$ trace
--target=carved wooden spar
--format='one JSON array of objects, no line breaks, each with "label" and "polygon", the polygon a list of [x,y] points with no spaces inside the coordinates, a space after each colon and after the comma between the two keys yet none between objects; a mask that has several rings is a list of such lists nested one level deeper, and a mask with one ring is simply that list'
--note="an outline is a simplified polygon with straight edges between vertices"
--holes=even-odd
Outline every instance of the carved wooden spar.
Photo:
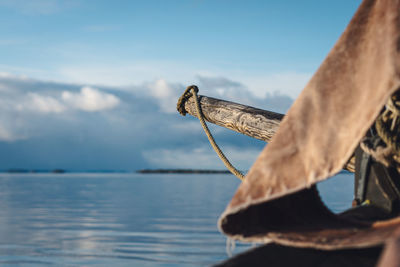
[{"label": "carved wooden spar", "polygon": [[[236,103],[200,95],[199,100],[204,118],[209,122],[232,130],[266,142],[269,142],[278,128],[281,121],[284,116],[283,114],[272,112]],[[196,107],[195,106],[193,96],[185,102],[185,110],[191,115],[197,117]]]},{"label": "carved wooden spar", "polygon": [[[279,125],[284,116],[284,114],[277,113],[253,107],[219,99],[200,95],[199,100],[202,112],[206,121],[229,129],[237,132],[269,143],[279,127]],[[185,111],[191,115],[197,117],[196,109],[193,97],[190,97],[184,104]],[[354,154],[343,168],[353,173],[355,168],[354,166],[355,162]]]}]

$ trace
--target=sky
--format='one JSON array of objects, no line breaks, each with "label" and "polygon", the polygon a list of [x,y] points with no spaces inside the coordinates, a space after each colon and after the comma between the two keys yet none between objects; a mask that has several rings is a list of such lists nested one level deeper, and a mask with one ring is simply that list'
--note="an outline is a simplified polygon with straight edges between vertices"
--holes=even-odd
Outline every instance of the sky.
[{"label": "sky", "polygon": [[[40,169],[61,168],[74,171],[101,170],[120,170],[131,171],[146,168],[224,168],[211,148],[197,120],[191,116],[182,117],[176,111],[175,104],[187,85],[196,84],[200,89],[200,94],[232,101],[282,113],[286,112],[336,42],[360,4],[360,0],[323,1],[319,0],[298,1],[292,0],[283,1],[187,0],[142,1],[128,0],[107,1],[103,0],[0,0],[0,171],[13,168]],[[248,169],[266,143],[211,125],[217,141],[233,163],[241,169]]]}]

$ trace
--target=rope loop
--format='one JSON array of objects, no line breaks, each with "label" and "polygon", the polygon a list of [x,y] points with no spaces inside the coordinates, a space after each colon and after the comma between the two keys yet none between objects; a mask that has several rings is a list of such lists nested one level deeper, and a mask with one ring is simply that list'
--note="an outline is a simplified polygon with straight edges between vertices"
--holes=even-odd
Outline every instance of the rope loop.
[{"label": "rope loop", "polygon": [[199,92],[199,90],[197,86],[193,85],[189,86],[188,86],[184,93],[182,95],[179,99],[177,103],[177,109],[179,113],[183,116],[186,116],[187,113],[185,109],[185,104],[188,99],[193,96],[192,90],[197,93]]}]

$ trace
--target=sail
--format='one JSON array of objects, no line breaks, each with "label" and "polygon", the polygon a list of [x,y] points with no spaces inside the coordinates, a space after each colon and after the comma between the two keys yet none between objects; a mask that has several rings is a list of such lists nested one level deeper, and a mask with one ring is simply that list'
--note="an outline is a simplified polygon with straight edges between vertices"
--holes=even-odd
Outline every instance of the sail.
[{"label": "sail", "polygon": [[[361,246],[383,242],[385,235],[380,222],[368,224],[350,222],[331,213],[321,203],[313,187],[318,182],[326,179],[340,171],[370,127],[392,93],[400,88],[400,0],[364,0],[348,26],[327,57],[296,100],[284,118],[276,134],[260,154],[219,220],[219,227],[222,232],[235,239],[266,242],[270,240],[284,244],[325,248]],[[373,234],[363,243],[358,242],[366,236],[366,231]],[[348,237],[353,232],[358,241],[350,241]],[[393,219],[393,227],[399,224],[399,219]]]}]

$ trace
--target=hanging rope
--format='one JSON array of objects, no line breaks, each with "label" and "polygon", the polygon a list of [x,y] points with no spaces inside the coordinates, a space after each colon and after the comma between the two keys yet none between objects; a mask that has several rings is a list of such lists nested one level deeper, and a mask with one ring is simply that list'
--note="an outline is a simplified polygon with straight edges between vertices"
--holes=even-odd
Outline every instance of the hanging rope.
[{"label": "hanging rope", "polygon": [[207,136],[210,143],[215,151],[229,171],[241,180],[244,180],[244,175],[238,170],[234,167],[226,157],[217,144],[208,127],[205,122],[203,113],[202,113],[197,93],[199,90],[197,86],[192,85],[188,87],[183,94],[179,99],[177,105],[177,109],[181,115],[185,116],[187,112],[186,111],[184,106],[186,101],[192,96],[194,96],[194,101],[195,103],[197,116]]}]

